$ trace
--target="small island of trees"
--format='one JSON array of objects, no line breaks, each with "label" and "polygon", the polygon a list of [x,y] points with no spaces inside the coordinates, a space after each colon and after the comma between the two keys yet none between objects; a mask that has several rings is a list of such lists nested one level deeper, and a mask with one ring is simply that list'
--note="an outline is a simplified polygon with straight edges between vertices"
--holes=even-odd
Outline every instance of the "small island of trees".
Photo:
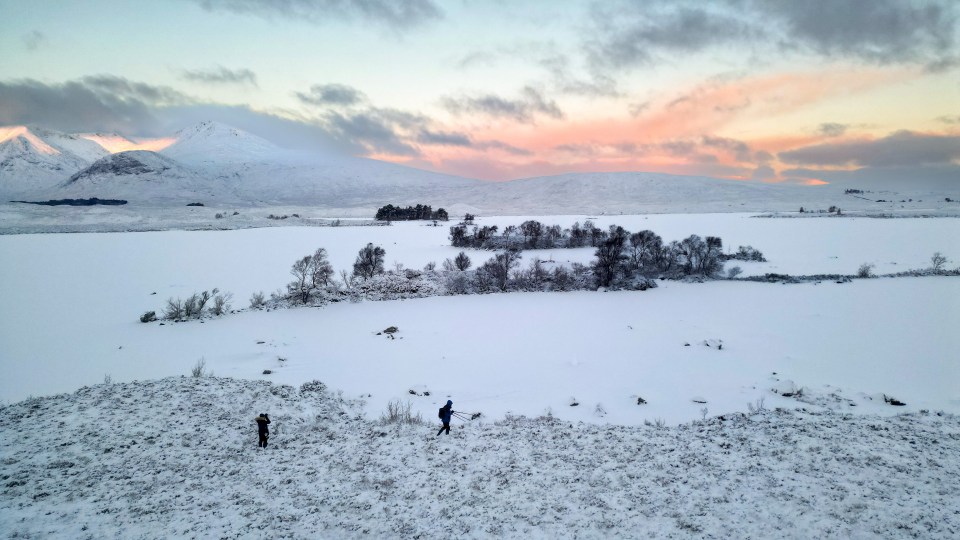
[{"label": "small island of trees", "polygon": [[375,216],[376,221],[395,221],[426,220],[447,221],[449,218],[448,212],[441,207],[434,211],[430,205],[417,204],[416,206],[408,206],[405,208],[389,204],[378,209]]}]

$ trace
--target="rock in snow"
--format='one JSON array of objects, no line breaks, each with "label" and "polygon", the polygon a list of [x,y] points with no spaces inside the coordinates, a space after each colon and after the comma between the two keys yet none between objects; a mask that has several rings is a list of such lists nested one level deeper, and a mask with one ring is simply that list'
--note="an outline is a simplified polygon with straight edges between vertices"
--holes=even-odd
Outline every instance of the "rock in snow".
[{"label": "rock in snow", "polygon": [[[374,424],[356,413],[359,404],[343,400],[318,383],[296,388],[259,381],[185,377],[87,387],[76,392],[3,406],[0,415],[3,496],[0,500],[0,528],[12,537],[361,537],[776,537],[957,537],[960,527],[955,501],[960,500],[960,418],[953,415],[905,415],[886,418],[805,411],[765,411],[751,416],[733,415],[664,429],[568,423],[551,418],[509,417],[502,422],[456,424],[450,436],[436,437],[434,425],[400,427]],[[258,450],[254,415],[270,413],[272,434],[268,449]]]}]

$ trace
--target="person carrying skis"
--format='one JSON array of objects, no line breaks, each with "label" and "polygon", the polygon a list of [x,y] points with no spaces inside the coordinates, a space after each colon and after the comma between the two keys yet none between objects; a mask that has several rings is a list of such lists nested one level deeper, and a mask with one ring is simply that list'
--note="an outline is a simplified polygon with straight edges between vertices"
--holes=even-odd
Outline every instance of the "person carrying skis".
[{"label": "person carrying skis", "polygon": [[266,448],[269,436],[269,431],[268,424],[270,424],[270,419],[266,413],[262,413],[255,418],[258,428],[258,432],[259,438],[258,447]]},{"label": "person carrying skis", "polygon": [[443,425],[437,435],[438,436],[445,431],[448,436],[450,432],[450,424],[451,418],[454,412],[452,409],[453,402],[450,400],[448,400],[445,406],[439,410],[439,416],[442,421]]}]

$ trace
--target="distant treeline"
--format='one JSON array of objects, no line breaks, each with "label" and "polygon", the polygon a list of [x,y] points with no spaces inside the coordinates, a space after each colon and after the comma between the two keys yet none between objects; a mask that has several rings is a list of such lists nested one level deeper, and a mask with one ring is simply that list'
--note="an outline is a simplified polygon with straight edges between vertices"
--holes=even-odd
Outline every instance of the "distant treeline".
[{"label": "distant treeline", "polygon": [[450,218],[447,211],[442,208],[433,211],[431,206],[418,204],[415,206],[409,206],[405,208],[389,204],[378,209],[375,216],[375,220],[383,221],[431,220],[446,221]]},{"label": "distant treeline", "polygon": [[37,205],[56,206],[64,205],[73,206],[113,205],[125,205],[128,201],[124,200],[106,199],[99,199],[94,197],[86,199],[65,199],[41,201],[9,201],[15,203],[33,204]]}]

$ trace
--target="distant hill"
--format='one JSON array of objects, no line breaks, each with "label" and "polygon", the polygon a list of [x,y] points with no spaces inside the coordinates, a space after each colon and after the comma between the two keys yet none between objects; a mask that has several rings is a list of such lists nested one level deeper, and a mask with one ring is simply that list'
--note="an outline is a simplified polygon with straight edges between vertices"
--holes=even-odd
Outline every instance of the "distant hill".
[{"label": "distant hill", "polygon": [[77,135],[71,135],[35,127],[21,126],[0,127],[0,194],[8,195],[34,192],[50,189],[96,160],[109,154],[103,147],[94,142]]},{"label": "distant hill", "polygon": [[[468,212],[478,214],[561,214],[794,211],[802,206],[814,210],[836,205],[849,209],[892,210],[902,201],[912,210],[928,210],[934,202],[960,198],[960,192],[946,192],[925,186],[897,187],[861,178],[825,186],[797,186],[644,172],[580,173],[492,182],[447,175],[375,160],[283,149],[255,135],[215,122],[205,121],[181,130],[172,138],[152,140],[146,147],[159,151],[135,150],[109,153],[143,144],[115,134],[70,135],[40,128],[19,126],[0,128],[0,199],[120,198],[141,205],[177,205],[188,199],[209,203],[256,206],[308,206],[328,209],[332,214],[370,216],[384,204],[405,205],[426,204],[447,210],[452,217]],[[843,188],[858,187],[874,190],[857,197],[846,196]]]},{"label": "distant hill", "polygon": [[96,161],[88,167],[74,174],[58,188],[58,192],[72,197],[85,198],[93,197],[138,200],[189,202],[197,199],[224,198],[230,191],[221,180],[208,178],[163,155],[151,151],[133,150],[109,155]]}]

